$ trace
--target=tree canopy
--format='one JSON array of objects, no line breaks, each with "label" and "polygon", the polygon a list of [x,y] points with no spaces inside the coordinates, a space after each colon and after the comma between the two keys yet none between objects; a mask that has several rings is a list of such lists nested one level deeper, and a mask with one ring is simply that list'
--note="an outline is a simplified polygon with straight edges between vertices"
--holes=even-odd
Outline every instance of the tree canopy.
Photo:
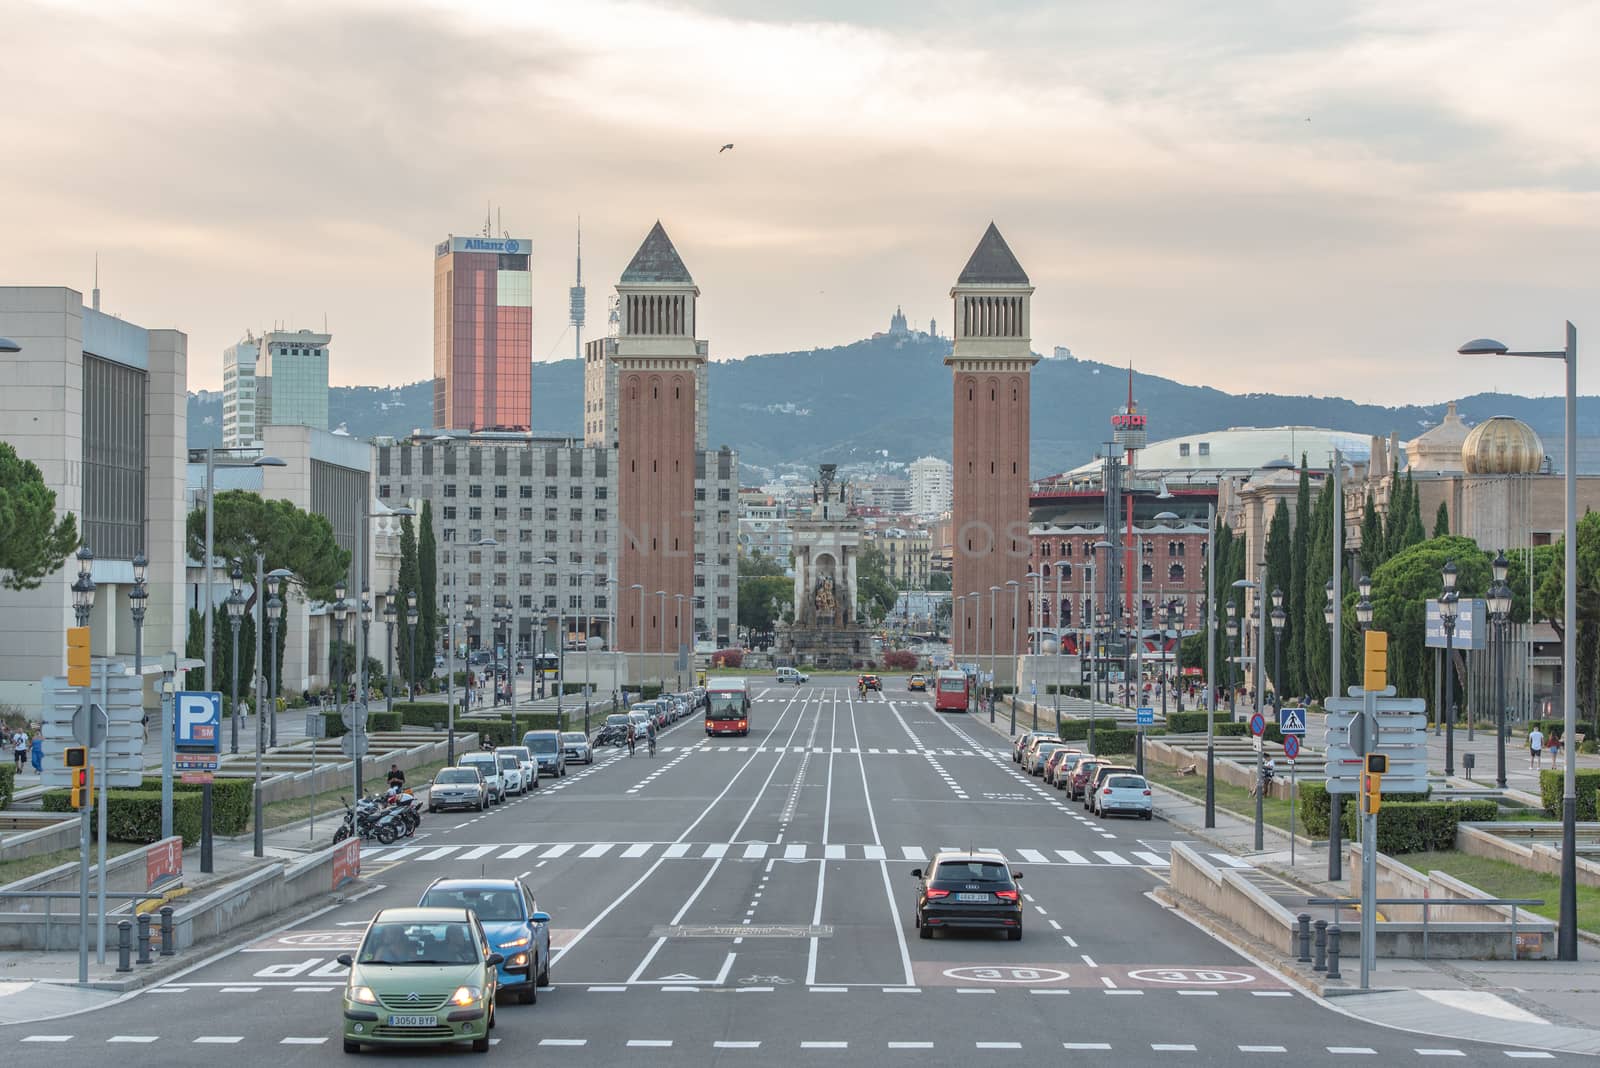
[{"label": "tree canopy", "polygon": [[[214,552],[225,559],[250,560],[257,551],[263,552],[266,570],[285,568],[295,575],[289,582],[310,599],[331,599],[335,583],[347,574],[352,554],[337,545],[328,518],[302,510],[286,500],[267,500],[252,491],[232,490],[217,493],[214,505]],[[191,559],[204,560],[205,514],[203,507],[190,512],[186,525],[187,551]]]},{"label": "tree canopy", "polygon": [[79,539],[74,516],[70,513],[57,518],[55,514],[56,494],[45,485],[42,474],[34,463],[20,458],[11,445],[0,441],[0,586],[14,590],[33,589],[61,567],[66,557],[79,547]]},{"label": "tree canopy", "polygon": [[898,591],[887,575],[888,566],[885,555],[876,547],[868,546],[863,548],[857,559],[857,585],[858,609],[873,623],[879,622],[892,611],[898,599]]}]

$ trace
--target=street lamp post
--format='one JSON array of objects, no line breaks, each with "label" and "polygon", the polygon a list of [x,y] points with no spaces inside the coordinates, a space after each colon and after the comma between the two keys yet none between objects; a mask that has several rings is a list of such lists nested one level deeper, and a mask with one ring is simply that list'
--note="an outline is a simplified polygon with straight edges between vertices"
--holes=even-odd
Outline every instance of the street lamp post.
[{"label": "street lamp post", "polygon": [[[79,884],[80,900],[79,945],[79,984],[88,984],[87,964],[89,909],[87,905],[89,890],[90,823],[93,803],[83,805],[80,811],[80,851],[82,855]],[[96,585],[92,577],[93,553],[86,545],[77,551],[79,566],[78,576],[72,587],[76,625],[80,628],[88,627],[95,598]],[[91,715],[91,686],[83,686],[81,712],[87,724]],[[202,872],[211,871],[210,840],[207,834],[202,839]],[[104,911],[102,906],[100,927],[103,933]],[[106,819],[101,819],[99,825],[103,831],[106,827]],[[203,823],[203,831],[209,828],[209,823]],[[209,789],[204,796],[209,800]]]},{"label": "street lamp post", "polygon": [[[590,729],[590,694],[592,689],[591,670],[593,627],[593,614],[591,610],[586,619],[584,635],[584,736],[588,738]],[[597,573],[592,569],[586,569],[579,572],[580,579],[587,577],[590,585],[585,589],[591,589]],[[592,603],[592,593],[584,593],[584,598]],[[606,640],[610,640],[609,633]]]},{"label": "street lamp post", "polygon": [[1206,554],[1206,593],[1202,616],[1206,630],[1206,662],[1205,673],[1207,728],[1207,759],[1204,828],[1215,828],[1215,751],[1214,740],[1216,693],[1215,637],[1215,570],[1216,512],[1215,503],[1208,506]]},{"label": "street lamp post", "polygon": [[386,712],[392,712],[393,700],[393,675],[392,664],[394,644],[394,629],[396,622],[398,606],[398,591],[392,583],[387,592],[381,596],[383,617],[387,628],[385,667],[385,680]]},{"label": "street lamp post", "polygon": [[369,680],[367,672],[367,651],[370,647],[369,641],[370,627],[373,617],[373,606],[370,587],[364,582],[360,591],[359,612],[362,639],[357,661],[358,700],[365,720],[365,713],[369,700]]},{"label": "street lamp post", "polygon": [[1017,664],[1018,654],[1020,581],[1014,579],[1006,581],[1006,585],[1010,587],[1013,599],[1013,615],[1011,669],[1013,681],[1010,703],[1010,735],[1014,738],[1016,731],[1016,712],[1020,675]]},{"label": "street lamp post", "polygon": [[279,681],[277,636],[284,603],[279,597],[280,583],[283,576],[278,569],[268,573],[266,580],[268,599],[266,606],[269,634],[269,650],[270,664],[268,676],[270,702],[272,718],[272,734],[269,745],[276,746],[276,721]]},{"label": "street lamp post", "polygon": [[644,609],[645,590],[641,583],[634,583],[629,586],[630,591],[638,591],[639,595],[638,604],[638,611],[636,627],[640,669],[639,670],[639,683],[640,697],[643,697],[645,644]]},{"label": "street lamp post", "polygon": [[677,654],[675,658],[675,669],[677,684],[677,691],[681,692],[683,688],[682,675],[683,643],[682,613],[685,594],[677,593],[673,595],[676,601],[676,614],[675,619]]},{"label": "street lamp post", "polygon": [[1508,639],[1509,617],[1512,601],[1512,592],[1506,582],[1509,565],[1502,549],[1492,563],[1494,582],[1488,594],[1488,610],[1494,625],[1495,649],[1497,754],[1497,787],[1506,789],[1506,740],[1507,722],[1506,675],[1504,662],[1505,648]]},{"label": "street lamp post", "polygon": [[990,598],[989,622],[991,667],[988,700],[990,724],[995,723],[995,705],[997,677],[997,655],[996,638],[994,622],[996,610],[996,596],[1002,588],[997,585],[992,585],[989,590]]},{"label": "street lamp post", "polygon": [[1061,674],[1064,655],[1064,630],[1062,617],[1062,569],[1059,563],[1055,566],[1055,583],[1053,613],[1056,635],[1055,691],[1053,697],[1053,705],[1056,728],[1056,736],[1060,737],[1062,722],[1060,703],[1062,680]]},{"label": "street lamp post", "polygon": [[416,643],[417,631],[420,615],[417,603],[417,592],[413,589],[406,592],[406,619],[410,641],[410,653],[408,663],[408,700],[416,701],[416,688],[417,662]]},{"label": "street lamp post", "polygon": [[665,590],[659,590],[655,592],[658,597],[658,614],[657,618],[658,632],[658,658],[657,665],[661,687],[664,692],[665,686],[665,671],[663,666],[665,650],[665,605],[667,594]]},{"label": "street lamp post", "polygon": [[1577,331],[1569,320],[1565,325],[1565,346],[1559,351],[1513,351],[1499,341],[1483,338],[1467,342],[1458,351],[1463,355],[1488,355],[1559,359],[1565,362],[1564,435],[1564,478],[1565,500],[1564,542],[1564,601],[1562,655],[1563,745],[1564,752],[1560,902],[1558,925],[1558,960],[1577,961],[1578,953],[1576,878],[1576,748],[1572,743],[1576,733],[1577,556],[1576,440],[1577,424]]},{"label": "street lamp post", "polygon": [[[129,593],[130,613],[135,629],[135,676],[138,681],[140,710],[144,707],[144,682],[142,670],[142,632],[145,618],[148,595],[146,584],[148,561],[142,551],[134,556],[132,563],[134,583]],[[161,732],[162,750],[162,776],[164,796],[170,798],[172,783],[172,761],[168,750],[171,728],[163,716]],[[170,822],[170,803],[162,807]]]},{"label": "street lamp post", "polygon": [[1240,628],[1237,618],[1238,609],[1236,600],[1230,597],[1225,606],[1226,616],[1225,630],[1232,654],[1229,658],[1229,703],[1230,723],[1236,719],[1236,675],[1239,650],[1239,640]]},{"label": "street lamp post", "polygon": [[[345,617],[349,609],[345,598],[347,587],[344,579],[340,578],[335,585],[335,601],[332,609],[335,622],[334,650],[334,666],[330,681],[333,685],[335,710],[342,720],[344,712],[342,679],[343,663],[343,628]],[[353,790],[356,799],[362,797],[362,755],[353,752]],[[352,740],[352,746],[359,744]]]},{"label": "street lamp post", "polygon": [[1281,710],[1283,704],[1281,663],[1283,634],[1287,621],[1287,615],[1283,608],[1284,595],[1281,588],[1274,587],[1271,594],[1272,609],[1270,619],[1274,635],[1274,691],[1276,695],[1276,706]]},{"label": "street lamp post", "polygon": [[232,634],[231,673],[230,752],[236,754],[238,750],[240,720],[238,686],[238,652],[239,634],[246,603],[242,594],[242,570],[239,563],[235,560],[230,572],[231,593],[226,603]]},{"label": "street lamp post", "polygon": [[[1458,603],[1455,588],[1458,575],[1456,565],[1451,561],[1447,561],[1442,570],[1443,594],[1440,599],[1440,618],[1446,635],[1444,712],[1446,719],[1446,776],[1453,776],[1455,772],[1454,749],[1454,731],[1455,711],[1453,657],[1453,636],[1458,616]],[[1366,601],[1370,588],[1370,579],[1364,577],[1361,581],[1362,601]]]}]

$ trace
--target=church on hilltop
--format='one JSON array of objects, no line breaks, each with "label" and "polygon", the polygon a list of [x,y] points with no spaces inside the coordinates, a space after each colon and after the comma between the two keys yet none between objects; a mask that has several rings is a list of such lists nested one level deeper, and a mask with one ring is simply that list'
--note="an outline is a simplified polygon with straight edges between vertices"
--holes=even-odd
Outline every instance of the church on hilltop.
[{"label": "church on hilltop", "polygon": [[938,338],[936,319],[929,319],[927,332],[911,329],[901,307],[898,305],[891,317],[888,331],[874,332],[870,337],[874,340],[886,337],[894,339],[898,342],[913,338]]}]

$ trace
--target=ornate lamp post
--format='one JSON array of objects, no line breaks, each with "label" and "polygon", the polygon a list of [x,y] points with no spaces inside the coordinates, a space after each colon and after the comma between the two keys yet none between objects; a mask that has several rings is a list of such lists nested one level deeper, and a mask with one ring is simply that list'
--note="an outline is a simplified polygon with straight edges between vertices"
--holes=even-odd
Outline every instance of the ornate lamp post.
[{"label": "ornate lamp post", "polygon": [[1240,629],[1237,618],[1238,608],[1237,603],[1231,596],[1226,603],[1226,616],[1225,631],[1232,650],[1232,655],[1229,659],[1229,704],[1230,722],[1235,719],[1236,703],[1236,679],[1238,648]]},{"label": "ornate lamp post", "polygon": [[1512,605],[1512,592],[1506,581],[1509,568],[1509,563],[1502,549],[1492,563],[1494,582],[1488,594],[1488,611],[1494,624],[1496,689],[1497,761],[1497,786],[1504,789],[1506,785],[1506,720],[1507,706],[1504,655],[1509,636],[1509,617]]},{"label": "ornate lamp post", "polygon": [[416,645],[417,629],[419,621],[419,610],[417,606],[417,596],[415,590],[408,590],[405,595],[406,605],[406,621],[409,633],[410,653],[409,657],[408,700],[416,700],[416,680],[417,672]]},{"label": "ornate lamp post", "polygon": [[393,675],[392,664],[394,644],[394,631],[398,610],[398,592],[392,584],[387,592],[380,596],[383,618],[387,628],[385,667],[385,682],[386,712],[392,712],[393,700]]},{"label": "ornate lamp post", "polygon": [[1287,615],[1283,608],[1284,595],[1281,588],[1274,587],[1271,593],[1272,610],[1270,614],[1270,620],[1274,635],[1274,680],[1277,699],[1277,706],[1280,710],[1283,705],[1281,663],[1283,633],[1287,622]]},{"label": "ornate lamp post", "polygon": [[362,637],[361,647],[358,653],[357,678],[359,703],[363,709],[367,708],[369,696],[369,681],[367,673],[367,651],[370,647],[370,627],[374,614],[370,588],[365,582],[362,587],[359,605],[359,615]]},{"label": "ornate lamp post", "polygon": [[[1453,656],[1453,637],[1458,614],[1458,604],[1455,589],[1457,578],[1457,568],[1452,561],[1447,561],[1442,571],[1442,582],[1443,592],[1439,602],[1441,623],[1446,635],[1444,714],[1446,718],[1445,732],[1446,738],[1446,775],[1451,776],[1455,774],[1454,751],[1454,730],[1455,710]],[[1370,583],[1364,579],[1365,589],[1370,589]]]},{"label": "ornate lamp post", "polygon": [[232,633],[231,678],[230,752],[236,754],[238,750],[240,719],[239,706],[238,654],[239,634],[246,606],[242,591],[242,568],[236,560],[230,571],[231,592],[226,603]]},{"label": "ornate lamp post", "polygon": [[268,599],[266,607],[270,640],[270,661],[269,678],[271,714],[270,746],[277,746],[276,722],[278,697],[280,686],[279,677],[277,636],[284,605],[279,596],[281,580],[284,576],[280,570],[275,570],[267,575],[266,580]]}]

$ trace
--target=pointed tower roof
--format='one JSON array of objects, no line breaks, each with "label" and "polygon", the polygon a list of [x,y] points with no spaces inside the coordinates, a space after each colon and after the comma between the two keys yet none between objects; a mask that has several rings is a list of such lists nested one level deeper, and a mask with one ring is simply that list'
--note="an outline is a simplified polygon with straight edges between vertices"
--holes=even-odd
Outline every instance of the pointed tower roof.
[{"label": "pointed tower roof", "polygon": [[693,286],[694,282],[659,220],[658,219],[620,277],[621,284],[667,284]]},{"label": "pointed tower roof", "polygon": [[992,221],[957,279],[957,285],[1012,284],[1029,285],[1029,279],[995,225]]}]

